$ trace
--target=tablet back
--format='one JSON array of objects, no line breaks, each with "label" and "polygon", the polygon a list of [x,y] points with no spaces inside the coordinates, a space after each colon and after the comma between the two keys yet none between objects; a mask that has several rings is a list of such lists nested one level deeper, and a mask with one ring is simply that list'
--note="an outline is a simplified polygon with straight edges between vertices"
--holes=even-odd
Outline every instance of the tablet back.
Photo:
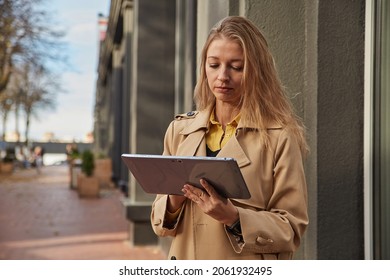
[{"label": "tablet back", "polygon": [[128,168],[145,192],[155,194],[172,194],[183,195],[181,190],[184,184],[188,183],[201,189],[202,187],[199,182],[201,178],[206,179],[216,190],[222,196],[228,198],[233,198],[246,199],[250,198],[250,194],[237,164],[233,158],[199,157],[183,157],[155,155],[127,154],[123,154],[122,159]]}]

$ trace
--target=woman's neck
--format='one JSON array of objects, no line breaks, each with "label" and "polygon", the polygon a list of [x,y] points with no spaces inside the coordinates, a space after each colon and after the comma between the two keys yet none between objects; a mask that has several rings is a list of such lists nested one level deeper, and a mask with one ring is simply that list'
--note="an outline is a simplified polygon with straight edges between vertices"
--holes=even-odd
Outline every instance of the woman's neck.
[{"label": "woman's neck", "polygon": [[215,108],[215,117],[218,122],[222,125],[223,129],[225,129],[226,125],[232,121],[240,112],[239,108],[235,106],[231,106],[230,104],[222,103],[218,103],[217,101]]}]

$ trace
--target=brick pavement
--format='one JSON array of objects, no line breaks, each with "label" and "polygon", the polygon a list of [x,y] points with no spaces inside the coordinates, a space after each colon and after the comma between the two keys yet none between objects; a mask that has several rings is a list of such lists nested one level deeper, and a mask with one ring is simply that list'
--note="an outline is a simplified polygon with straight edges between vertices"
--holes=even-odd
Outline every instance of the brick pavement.
[{"label": "brick pavement", "polygon": [[114,260],[157,260],[167,258],[156,246],[131,246],[128,240],[127,225],[120,199],[122,195],[117,189],[108,189],[101,192],[100,198],[79,198],[76,190],[70,189],[67,174],[68,166],[44,166],[40,175],[34,169],[22,170],[17,170],[11,175],[0,174],[0,260],[80,260],[84,259],[93,260],[109,259]]}]

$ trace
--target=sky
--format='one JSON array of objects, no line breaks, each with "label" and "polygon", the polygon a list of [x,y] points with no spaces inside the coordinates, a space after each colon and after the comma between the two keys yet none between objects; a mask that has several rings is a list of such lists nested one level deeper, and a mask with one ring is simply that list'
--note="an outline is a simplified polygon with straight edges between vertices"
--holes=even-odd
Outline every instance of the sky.
[{"label": "sky", "polygon": [[[56,22],[59,22],[61,29],[66,29],[66,36],[64,40],[67,44],[67,56],[72,68],[62,73],[61,83],[66,92],[57,94],[56,109],[40,113],[39,119],[32,119],[30,127],[29,134],[31,140],[41,140],[44,134],[48,132],[54,133],[54,137],[58,139],[82,141],[88,133],[93,131],[93,115],[97,74],[98,56],[98,42],[99,34],[97,22],[99,12],[108,17],[109,12],[110,0],[46,0],[48,9],[54,13]],[[15,124],[10,121],[7,125],[7,131],[14,130]],[[23,122],[21,119],[19,125],[21,134],[24,135],[24,129]]]}]

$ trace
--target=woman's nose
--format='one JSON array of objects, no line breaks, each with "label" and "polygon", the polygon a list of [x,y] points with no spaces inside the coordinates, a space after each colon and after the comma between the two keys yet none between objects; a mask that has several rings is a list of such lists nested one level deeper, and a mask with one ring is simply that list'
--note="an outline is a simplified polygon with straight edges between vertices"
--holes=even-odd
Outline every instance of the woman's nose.
[{"label": "woman's nose", "polygon": [[219,72],[218,75],[218,80],[223,81],[227,81],[229,80],[229,76],[227,72],[227,69],[223,67],[222,67]]}]

